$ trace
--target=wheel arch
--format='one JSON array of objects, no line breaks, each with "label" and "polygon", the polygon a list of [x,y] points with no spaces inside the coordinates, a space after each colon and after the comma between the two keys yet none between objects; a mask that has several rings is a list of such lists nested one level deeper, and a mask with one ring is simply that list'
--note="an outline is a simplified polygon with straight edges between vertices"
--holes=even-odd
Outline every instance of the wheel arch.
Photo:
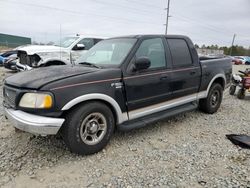
[{"label": "wheel arch", "polygon": [[44,61],[41,65],[40,63],[40,66],[45,66],[60,65],[66,65],[66,63],[64,61],[55,59],[53,60],[49,60],[45,62]]},{"label": "wheel arch", "polygon": [[209,83],[207,89],[199,94],[198,97],[201,98],[205,98],[207,97],[211,87],[214,83],[218,83],[221,84],[221,85],[223,88],[224,91],[226,84],[226,78],[224,74],[218,74],[216,75],[215,75]]},{"label": "wheel arch", "polygon": [[221,84],[224,90],[225,88],[226,82],[226,78],[224,74],[218,74],[214,76],[210,82],[208,86],[207,91],[209,91],[212,85],[212,84],[217,83]]},{"label": "wheel arch", "polygon": [[95,101],[99,101],[107,105],[111,110],[115,116],[116,117],[114,117],[118,125],[127,120],[128,120],[128,116],[126,112],[123,113],[119,105],[114,99],[107,95],[98,93],[93,93],[95,94],[88,94],[80,96],[70,101],[66,104],[63,106],[62,111],[66,111],[71,109],[78,105],[83,104],[86,102]]}]

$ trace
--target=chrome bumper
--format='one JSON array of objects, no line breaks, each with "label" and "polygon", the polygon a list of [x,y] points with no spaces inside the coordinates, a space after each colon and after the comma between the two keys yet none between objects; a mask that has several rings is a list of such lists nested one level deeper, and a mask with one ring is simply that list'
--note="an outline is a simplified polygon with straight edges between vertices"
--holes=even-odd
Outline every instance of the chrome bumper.
[{"label": "chrome bumper", "polygon": [[8,108],[4,108],[5,114],[8,119],[13,123],[14,127],[23,131],[38,135],[44,135],[42,136],[49,135],[53,135],[57,134],[57,133],[65,120],[66,119],[60,118],[56,118],[46,117],[30,114],[19,110],[15,110]]}]

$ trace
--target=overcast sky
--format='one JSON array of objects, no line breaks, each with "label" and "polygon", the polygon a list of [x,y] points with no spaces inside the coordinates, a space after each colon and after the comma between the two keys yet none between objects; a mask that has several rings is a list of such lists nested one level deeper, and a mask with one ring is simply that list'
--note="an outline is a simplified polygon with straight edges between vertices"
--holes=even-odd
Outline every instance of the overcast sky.
[{"label": "overcast sky", "polygon": [[[62,35],[70,35],[78,33],[83,34],[109,37],[122,35],[135,34],[162,34],[165,32],[166,12],[167,0],[71,0],[65,1],[59,0],[0,0],[0,33],[12,34],[30,37],[34,40],[39,42],[41,41],[45,42],[58,40],[60,35],[60,24]],[[171,0],[170,7],[169,34],[183,34],[187,35],[196,43],[200,45],[203,44],[209,45],[214,44],[230,46],[234,32],[236,36],[235,44],[242,45],[250,47],[250,0]]]}]

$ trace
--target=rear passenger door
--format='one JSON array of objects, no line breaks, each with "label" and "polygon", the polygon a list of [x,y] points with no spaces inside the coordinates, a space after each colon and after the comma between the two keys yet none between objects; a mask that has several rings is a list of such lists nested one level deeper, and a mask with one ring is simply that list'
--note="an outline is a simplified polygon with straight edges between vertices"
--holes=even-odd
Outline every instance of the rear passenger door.
[{"label": "rear passenger door", "polygon": [[189,47],[185,39],[181,39],[169,38],[167,40],[170,50],[172,59],[172,63],[171,82],[172,96],[173,98],[188,97],[189,95],[193,95],[197,93],[199,89],[201,73],[199,64],[195,63],[192,58]]}]

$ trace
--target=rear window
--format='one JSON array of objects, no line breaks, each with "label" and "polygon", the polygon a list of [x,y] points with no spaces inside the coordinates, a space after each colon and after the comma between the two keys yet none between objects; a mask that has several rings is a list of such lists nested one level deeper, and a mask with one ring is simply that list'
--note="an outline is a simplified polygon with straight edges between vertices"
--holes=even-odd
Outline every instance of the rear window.
[{"label": "rear window", "polygon": [[172,56],[173,66],[176,67],[191,66],[193,64],[189,49],[187,44],[185,40],[181,39],[167,39],[171,52]]}]

